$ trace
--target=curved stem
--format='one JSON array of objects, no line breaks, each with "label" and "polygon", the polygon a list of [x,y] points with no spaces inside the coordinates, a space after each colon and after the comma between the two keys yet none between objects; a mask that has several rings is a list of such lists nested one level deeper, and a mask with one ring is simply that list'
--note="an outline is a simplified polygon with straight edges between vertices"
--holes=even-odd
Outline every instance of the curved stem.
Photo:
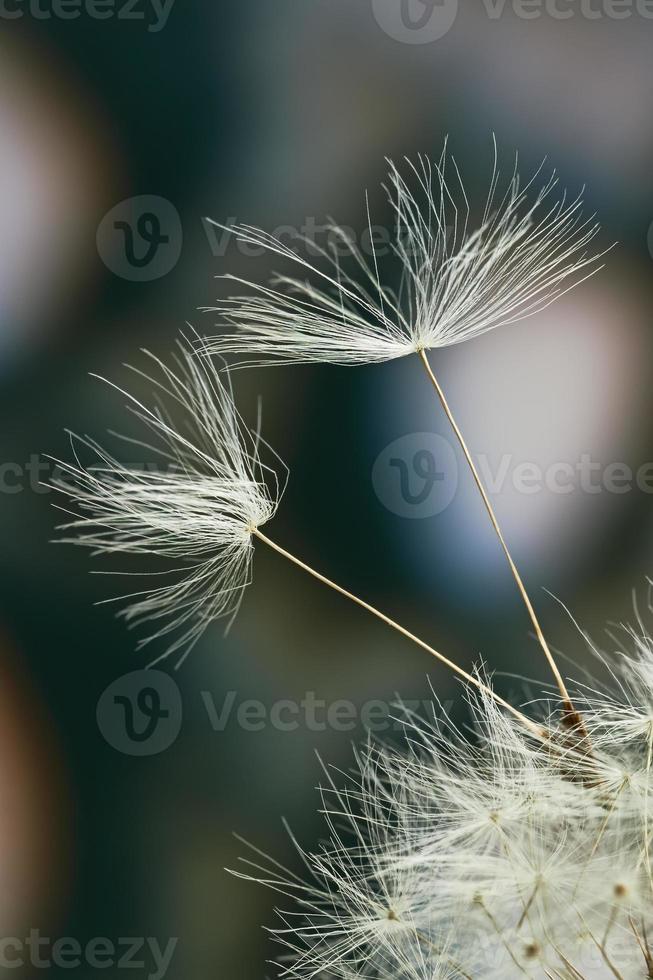
[{"label": "curved stem", "polygon": [[553,674],[563,700],[567,723],[582,727],[581,718],[574,706],[564,681],[545,638],[535,611],[514,561],[511,555],[489,498],[463,436],[428,360],[425,350],[421,349],[419,355],[464,454],[491,521],[507,560],[511,571],[527,610],[538,640]]},{"label": "curved stem", "polygon": [[462,678],[506,709],[537,737],[542,740],[547,740],[546,733],[527,717],[502,698],[480,680],[463,669],[386,615],[371,605],[318,572],[273,541],[257,529],[253,529],[252,534],[271,548],[319,581],[350,600],[370,613],[433,656]]}]

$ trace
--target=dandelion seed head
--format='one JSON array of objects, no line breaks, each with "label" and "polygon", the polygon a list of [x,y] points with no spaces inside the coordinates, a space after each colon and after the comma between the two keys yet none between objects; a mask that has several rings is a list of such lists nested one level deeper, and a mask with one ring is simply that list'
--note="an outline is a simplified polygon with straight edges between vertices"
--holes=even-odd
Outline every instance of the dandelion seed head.
[{"label": "dandelion seed head", "polygon": [[[322,795],[329,836],[318,853],[300,852],[311,879],[295,878],[276,866],[272,875],[265,871],[265,859],[240,874],[265,883],[297,901],[274,936],[285,947],[284,976],[304,980],[312,976],[384,979],[449,977],[467,980],[615,980],[649,976],[653,960],[648,937],[653,936],[653,897],[650,735],[630,729],[630,714],[640,709],[635,697],[649,691],[651,641],[642,633],[635,644],[609,658],[610,690],[596,683],[578,686],[574,701],[584,718],[591,747],[570,743],[556,712],[545,713],[540,724],[551,734],[544,744],[499,707],[485,691],[468,691],[474,732],[459,729],[437,704],[428,724],[406,715],[406,748],[370,743],[357,757],[343,789],[330,774]],[[623,738],[617,737],[621,720],[627,728]],[[605,698],[607,720],[600,712]]]}]

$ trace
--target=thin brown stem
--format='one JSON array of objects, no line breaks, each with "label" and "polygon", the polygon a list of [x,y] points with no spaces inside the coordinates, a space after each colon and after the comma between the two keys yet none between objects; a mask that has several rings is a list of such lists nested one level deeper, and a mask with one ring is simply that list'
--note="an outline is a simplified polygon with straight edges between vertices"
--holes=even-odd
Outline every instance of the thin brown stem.
[{"label": "thin brown stem", "polygon": [[534,628],[536,636],[551,669],[563,700],[567,723],[572,727],[583,728],[580,716],[574,707],[565,683],[545,638],[538,619],[521,577],[509,550],[488,495],[464,438],[449,406],[443,391],[430,365],[425,350],[421,349],[419,355],[463,452],[504,553]]},{"label": "thin brown stem", "polygon": [[576,898],[581,882],[597,851],[618,801],[619,796],[627,784],[627,779],[624,779],[621,784],[614,797],[600,829],[589,856],[583,866],[577,880],[572,897],[572,901]]},{"label": "thin brown stem", "polygon": [[[650,778],[647,778],[645,788],[644,821],[644,826],[645,836],[644,840],[646,867],[648,879],[652,890],[653,890],[653,875],[651,867],[649,823],[649,790]],[[646,766],[647,777],[650,777],[650,773],[653,760],[653,726],[649,726],[649,733],[647,757],[647,768]]]},{"label": "thin brown stem", "polygon": [[257,529],[252,529],[252,535],[319,581],[350,600],[370,613],[433,656],[474,687],[493,699],[522,723],[530,732],[543,741],[547,741],[547,734],[526,716],[502,698],[476,677],[469,673],[402,626],[374,607],[315,570],[273,541]]},{"label": "thin brown stem", "polygon": [[583,916],[579,914],[582,923],[588,935],[599,951],[605,963],[617,980],[624,980],[624,978],[620,972],[612,962],[603,944],[599,942],[592,932],[589,928]]},{"label": "thin brown stem", "polygon": [[647,977],[649,978],[653,977],[653,956],[647,942],[646,938],[642,939],[632,916],[629,916],[629,923],[632,931],[636,939],[645,961],[647,969]]},{"label": "thin brown stem", "polygon": [[485,904],[481,897],[477,903],[490,922],[494,930],[510,957],[521,973],[530,978],[530,974],[521,964],[512,950],[497,922],[495,918]]}]

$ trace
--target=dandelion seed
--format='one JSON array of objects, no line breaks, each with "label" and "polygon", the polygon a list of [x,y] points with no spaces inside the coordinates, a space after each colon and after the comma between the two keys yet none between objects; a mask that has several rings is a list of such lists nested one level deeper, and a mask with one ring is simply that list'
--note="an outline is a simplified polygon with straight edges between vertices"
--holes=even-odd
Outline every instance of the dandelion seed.
[{"label": "dandelion seed", "polygon": [[[145,429],[146,438],[125,440],[155,457],[157,467],[126,467],[90,438],[71,435],[75,464],[57,461],[61,475],[54,485],[71,499],[76,518],[60,528],[66,532],[63,541],[91,548],[95,554],[149,556],[165,560],[164,583],[122,598],[128,603],[123,615],[132,624],[155,624],[155,629],[139,646],[161,638],[168,639],[167,655],[183,650],[186,655],[210,623],[225,616],[232,622],[251,576],[253,532],[273,518],[283,489],[273,469],[261,463],[258,435],[247,429],[236,411],[228,378],[207,359],[196,358],[194,342],[180,340],[170,367],[145,350],[152,373],[131,369],[152,386],[152,402],[149,407],[129,392],[111,385],[127,398],[127,407]],[[90,455],[91,463],[83,464],[80,454]]]},{"label": "dandelion seed", "polygon": [[[544,163],[524,185],[519,178],[517,162],[503,189],[495,145],[494,168],[479,227],[473,228],[471,208],[459,169],[446,144],[438,161],[420,155],[415,163],[406,158],[404,173],[391,161],[387,191],[397,224],[392,250],[401,268],[400,288],[394,291],[381,284],[376,254],[369,260],[341,227],[330,226],[335,243],[320,252],[326,268],[311,265],[302,255],[273,236],[245,224],[230,229],[239,241],[259,247],[298,266],[301,278],[277,275],[268,288],[230,275],[223,277],[245,286],[251,294],[232,297],[213,307],[237,332],[209,340],[209,350],[245,356],[249,363],[267,363],[269,358],[282,363],[326,362],[350,365],[382,361],[456,344],[538,313],[597,270],[599,256],[587,251],[600,227],[582,214],[582,194],[569,200],[564,192],[556,196],[559,182],[555,172],[543,179]],[[344,270],[339,256],[344,250],[353,261],[355,272]]]}]

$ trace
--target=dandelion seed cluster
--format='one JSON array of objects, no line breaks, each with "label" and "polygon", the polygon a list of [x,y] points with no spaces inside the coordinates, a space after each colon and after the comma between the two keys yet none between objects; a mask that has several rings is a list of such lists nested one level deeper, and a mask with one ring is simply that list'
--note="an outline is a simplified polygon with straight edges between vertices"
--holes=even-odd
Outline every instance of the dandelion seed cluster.
[{"label": "dandelion seed cluster", "polygon": [[653,932],[653,885],[649,853],[653,831],[650,794],[653,735],[653,646],[647,637],[635,637],[635,652],[621,653],[612,667],[612,692],[580,689],[575,703],[581,708],[590,742],[562,728],[554,714],[542,721],[549,737],[539,741],[499,709],[490,697],[468,693],[476,728],[473,735],[462,732],[438,709],[428,726],[407,716],[407,751],[369,744],[343,788],[330,778],[322,794],[329,837],[317,852],[300,854],[311,875],[306,881],[259,857],[246,859],[240,876],[263,883],[294,900],[292,909],[280,912],[281,924],[271,931],[285,949],[280,975],[298,980],[314,978],[397,980],[508,980],[515,978],[574,980],[616,977],[631,980],[653,976],[653,955],[647,939]]}]

